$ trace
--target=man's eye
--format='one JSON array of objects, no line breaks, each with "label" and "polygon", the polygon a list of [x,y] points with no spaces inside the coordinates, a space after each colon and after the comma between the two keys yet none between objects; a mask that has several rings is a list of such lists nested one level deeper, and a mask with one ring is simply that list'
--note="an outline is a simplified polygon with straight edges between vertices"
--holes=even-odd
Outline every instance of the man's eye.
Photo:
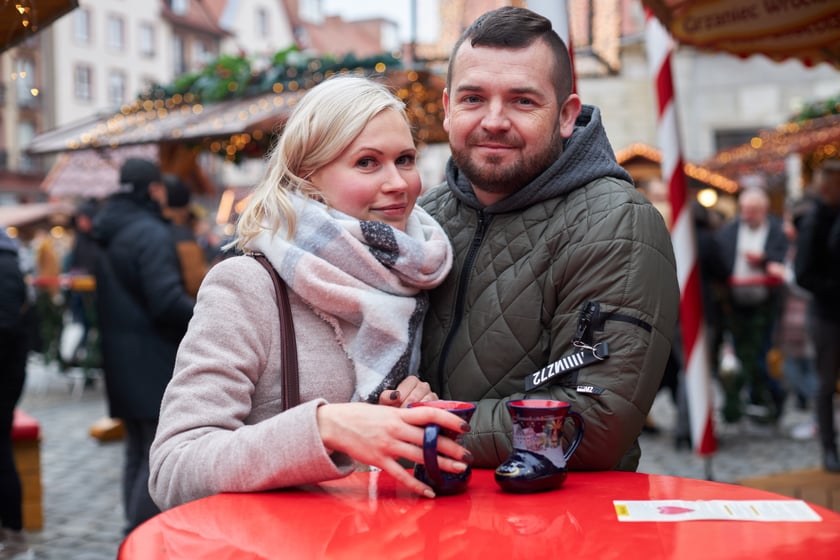
[{"label": "man's eye", "polygon": [[527,106],[534,105],[534,103],[531,99],[525,98],[521,98],[517,100],[518,104]]},{"label": "man's eye", "polygon": [[480,97],[473,95],[468,95],[470,96],[466,96],[461,100],[465,103],[471,104],[480,102]]}]

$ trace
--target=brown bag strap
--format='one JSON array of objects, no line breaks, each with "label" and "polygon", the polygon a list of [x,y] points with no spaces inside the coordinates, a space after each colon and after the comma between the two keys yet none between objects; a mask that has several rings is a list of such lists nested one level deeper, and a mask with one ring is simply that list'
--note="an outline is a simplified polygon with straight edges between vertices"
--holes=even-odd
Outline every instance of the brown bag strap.
[{"label": "brown bag strap", "polygon": [[282,395],[282,410],[287,410],[300,403],[298,365],[296,342],[290,304],[288,296],[286,283],[280,278],[277,272],[263,253],[248,253],[251,257],[255,258],[270,274],[275,289],[281,329],[282,358],[281,371]]}]

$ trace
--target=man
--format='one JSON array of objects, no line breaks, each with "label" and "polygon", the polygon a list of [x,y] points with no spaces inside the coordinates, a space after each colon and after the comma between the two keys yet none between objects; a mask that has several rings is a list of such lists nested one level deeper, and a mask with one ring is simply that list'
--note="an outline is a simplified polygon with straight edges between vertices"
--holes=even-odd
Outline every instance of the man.
[{"label": "man", "polygon": [[[774,325],[779,313],[788,243],[781,220],[769,214],[770,202],[767,193],[760,187],[747,182],[738,198],[738,216],[719,230],[718,237],[720,264],[728,280],[728,305],[725,319],[733,340],[735,353],[740,363],[740,369],[733,373],[723,374],[721,378],[725,399],[722,413],[725,421],[736,422],[746,413],[759,422],[774,424],[780,418],[786,394],[779,381],[770,376],[767,365],[767,354],[771,348]],[[748,407],[742,401],[742,391],[746,388],[748,395]]]},{"label": "man", "polygon": [[6,234],[5,228],[0,227],[0,558],[9,558],[28,549],[23,525],[22,489],[20,477],[15,464],[11,434],[15,408],[23,392],[26,374],[26,367],[29,348],[25,311],[29,303],[24,277],[20,267],[17,243]]},{"label": "man", "polygon": [[812,333],[815,347],[818,378],[816,409],[819,435],[823,450],[823,462],[825,470],[831,472],[840,472],[840,461],[838,457],[833,406],[833,400],[840,370],[840,269],[840,161],[833,160],[826,163],[815,172],[814,189],[817,196],[813,207],[802,220],[798,231],[796,253],[794,264],[797,283],[813,294],[814,323]]},{"label": "man", "polygon": [[[595,107],[585,106],[571,90],[572,76],[568,50],[547,19],[526,9],[506,7],[483,14],[464,32],[452,51],[443,101],[452,157],[447,166],[445,184],[427,194],[421,203],[445,228],[456,248],[453,269],[445,283],[432,292],[424,333],[422,373],[441,397],[478,402],[466,443],[479,467],[496,468],[511,452],[511,423],[505,402],[524,397],[567,400],[586,420],[585,437],[570,462],[571,469],[637,469],[640,452],[637,439],[662,378],[677,317],[679,294],[669,233],[659,212],[633,187],[630,176],[617,163]],[[583,354],[584,368],[569,368],[565,356]],[[568,426],[564,436],[568,445],[572,426]]]},{"label": "man", "polygon": [[110,197],[94,221],[94,235],[103,248],[102,257],[98,259],[96,271],[97,311],[101,326],[103,359],[110,416],[124,420],[126,436],[126,460],[123,484],[123,496],[128,532],[158,512],[148,493],[149,449],[155,435],[161,400],[173,370],[177,348],[191,318],[194,301],[187,295],[181,276],[179,262],[169,224],[162,218],[159,200],[165,200],[166,193],[157,164],[143,159],[130,158],[120,169],[120,191]]}]

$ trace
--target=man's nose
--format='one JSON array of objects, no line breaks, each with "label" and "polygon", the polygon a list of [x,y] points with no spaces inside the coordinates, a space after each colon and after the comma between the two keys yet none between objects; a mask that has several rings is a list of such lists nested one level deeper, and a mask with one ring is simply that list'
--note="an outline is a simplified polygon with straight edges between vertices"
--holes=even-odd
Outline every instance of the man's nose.
[{"label": "man's nose", "polygon": [[487,111],[482,120],[482,126],[489,130],[507,130],[510,126],[510,122],[505,109],[504,102],[493,100],[487,104]]}]

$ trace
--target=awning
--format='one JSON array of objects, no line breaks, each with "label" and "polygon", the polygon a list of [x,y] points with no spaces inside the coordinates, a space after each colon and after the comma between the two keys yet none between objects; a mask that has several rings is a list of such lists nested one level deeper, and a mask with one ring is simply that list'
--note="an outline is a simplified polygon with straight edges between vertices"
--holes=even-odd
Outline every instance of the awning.
[{"label": "awning", "polygon": [[821,152],[820,157],[836,157],[840,151],[840,114],[833,114],[818,118],[797,122],[789,122],[772,129],[763,130],[748,143],[721,151],[701,164],[708,169],[732,177],[758,170],[770,173],[783,173],[785,168],[785,159],[788,155]]},{"label": "awning", "polygon": [[167,142],[195,142],[249,132],[257,129],[270,131],[284,122],[293,103],[303,92],[277,94],[271,93],[248,99],[217,103],[211,105],[185,104],[173,109],[151,107],[147,110],[126,114],[120,113],[94,117],[85,121],[50,131],[36,136],[27,148],[28,153],[35,155],[53,153],[71,150],[82,150]]},{"label": "awning", "polygon": [[61,153],[40,187],[52,197],[67,198],[103,198],[115,192],[119,184],[119,170],[126,159],[133,157],[158,160],[158,148],[152,144],[130,146],[116,149],[86,150]]},{"label": "awning", "polygon": [[[236,151],[245,149],[247,155],[262,156],[264,152],[251,153],[244,147],[257,145],[260,150],[264,149],[273,134],[282,127],[296,102],[305,93],[304,89],[279,93],[269,92],[250,97],[209,104],[188,101],[182,97],[141,102],[138,107],[114,114],[98,116],[37,135],[27,147],[27,152],[33,155],[154,143],[161,144],[184,144],[197,146],[217,152],[224,151],[226,146]],[[400,98],[405,100],[410,118],[420,141],[429,143],[446,141],[446,135],[442,127],[442,111],[440,104],[444,83],[442,78],[429,72],[394,70],[379,78],[395,89]]]},{"label": "awning", "polygon": [[50,24],[67,13],[78,7],[78,0],[20,0],[14,1],[4,0],[0,7],[0,52],[9,49]]},{"label": "awning", "polygon": [[726,52],[743,57],[762,53],[776,61],[795,58],[809,66],[824,62],[840,67],[840,3],[836,0],[787,1],[781,0],[642,0],[643,4],[652,11],[678,42],[702,48]]},{"label": "awning", "polygon": [[0,205],[0,227],[21,227],[36,222],[49,219],[50,217],[58,215],[65,216],[73,215],[74,207],[71,203],[64,201],[60,202],[51,202],[8,205]]}]

